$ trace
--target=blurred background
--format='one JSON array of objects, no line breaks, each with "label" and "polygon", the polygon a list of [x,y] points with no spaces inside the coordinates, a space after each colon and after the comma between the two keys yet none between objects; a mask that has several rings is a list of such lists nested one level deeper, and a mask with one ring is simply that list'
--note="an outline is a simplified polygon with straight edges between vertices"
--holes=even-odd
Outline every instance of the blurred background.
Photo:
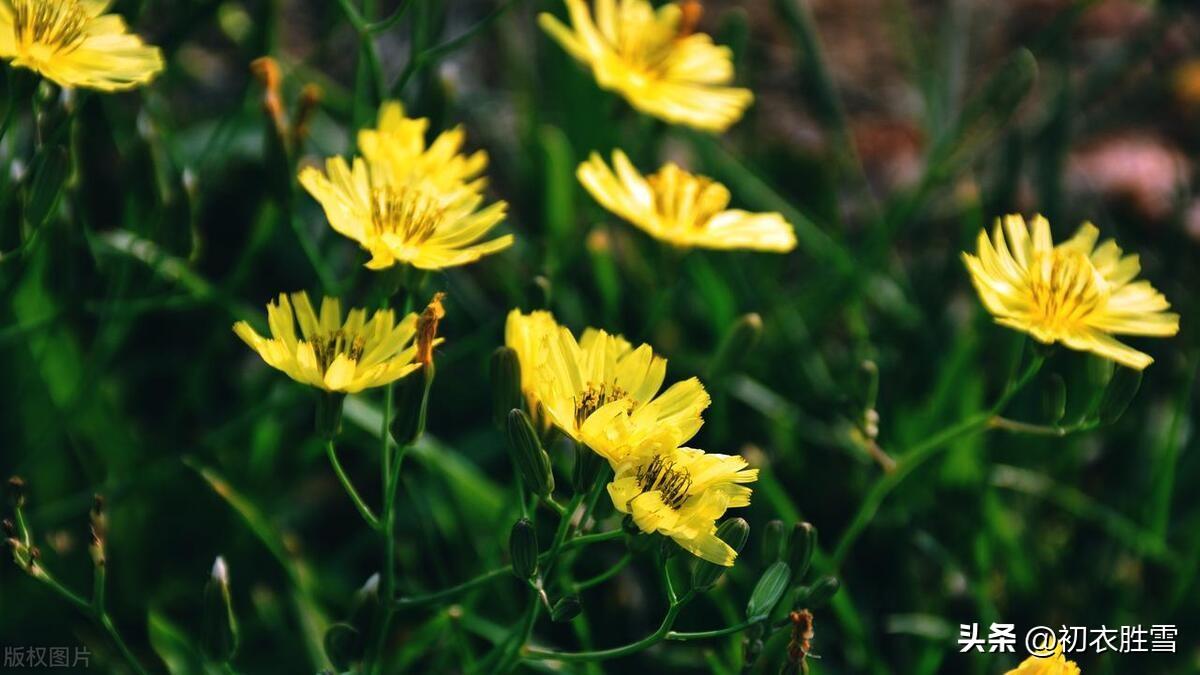
[{"label": "blurred background", "polygon": [[[750,509],[751,541],[722,588],[691,605],[676,627],[697,631],[735,623],[762,568],[761,533],[768,519],[809,520],[822,534],[817,570],[843,581],[833,605],[816,611],[812,673],[1003,674],[1022,654],[958,654],[958,624],[1004,622],[1019,626],[1177,624],[1177,654],[1077,654],[1086,675],[1200,673],[1200,455],[1196,441],[1200,235],[1195,156],[1200,145],[1200,15],[1194,2],[1111,0],[706,0],[701,28],[734,49],[739,82],[757,95],[744,120],[718,139],[640,117],[536,28],[537,12],[565,13],[558,0],[415,2],[402,21],[375,39],[381,72],[392,83],[421,55],[399,97],[437,131],[463,124],[471,147],[489,151],[489,193],[511,203],[512,250],[432,278],[426,289],[449,293],[427,436],[408,458],[400,485],[399,582],[405,593],[441,589],[506,562],[507,532],[518,513],[503,436],[491,426],[487,365],[509,308],[549,308],[573,330],[596,325],[652,345],[669,359],[669,379],[701,375],[715,398],[693,446],[746,456],[763,471]],[[86,515],[96,491],[109,498],[109,607],[136,654],[156,671],[198,672],[193,649],[204,585],[216,555],[227,560],[243,643],[233,666],[241,673],[315,672],[325,667],[319,627],[348,615],[352,594],[378,567],[378,543],[353,510],[313,436],[313,393],[265,366],[229,329],[282,291],[307,290],[367,303],[372,285],[362,250],[333,232],[287,168],[249,63],[268,54],[281,64],[283,103],[293,117],[304,86],[317,84],[323,94],[299,162],[352,152],[353,129],[373,123],[378,101],[359,37],[337,1],[116,1],[113,7],[165,54],[169,67],[150,88],[115,96],[44,93],[43,110],[74,109],[73,170],[62,198],[30,245],[17,196],[33,188],[34,120],[22,104],[0,150],[0,418],[0,474],[26,478],[29,516],[46,564],[70,588],[90,589]],[[996,215],[1045,213],[1061,240],[1087,219],[1142,259],[1143,273],[1184,317],[1178,338],[1131,342],[1156,358],[1128,412],[1113,426],[1056,439],[996,431],[963,436],[896,484],[862,531],[850,529],[889,463],[944,429],[991,407],[1023,346],[1022,336],[994,324],[977,300],[959,256]],[[573,170],[589,153],[618,147],[648,173],[668,158],[728,184],[737,207],[785,213],[801,243],[792,255],[673,251],[606,213],[577,185]],[[446,606],[402,611],[394,637],[399,668],[426,673],[464,673],[521,614],[526,592],[507,576]],[[583,593],[584,622],[538,625],[536,641],[563,649],[626,644],[657,628],[664,609],[654,563],[645,554],[613,579]],[[122,672],[110,645],[91,623],[7,561],[0,565],[0,646],[89,646],[94,668]],[[1007,416],[1040,423],[1063,390],[1068,422],[1095,402],[1111,371],[1083,355],[1058,349]],[[662,645],[627,659],[560,672],[738,673],[741,637]],[[342,459],[371,503],[378,502],[378,393],[349,402]],[[763,339],[734,366],[708,379],[720,341],[740,315],[761,315]],[[580,577],[606,569],[625,552],[620,541],[594,547],[577,567]],[[755,672],[777,673],[787,636],[769,641]],[[367,0],[367,17],[388,17],[396,3]],[[567,484],[572,456],[553,453]]]}]

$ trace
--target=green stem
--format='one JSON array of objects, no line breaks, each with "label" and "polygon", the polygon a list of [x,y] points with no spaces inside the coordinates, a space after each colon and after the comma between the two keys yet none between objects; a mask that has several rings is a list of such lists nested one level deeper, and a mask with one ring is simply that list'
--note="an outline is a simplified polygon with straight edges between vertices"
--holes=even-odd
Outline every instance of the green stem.
[{"label": "green stem", "polygon": [[392,96],[399,96],[411,78],[422,68],[435,62],[442,57],[454,51],[467,42],[506,12],[508,8],[514,4],[515,0],[507,0],[462,34],[455,38],[436,46],[420,52],[410,59],[405,69],[392,89]]},{"label": "green stem", "polygon": [[102,627],[132,669],[139,675],[148,675],[146,671],[120,635],[110,617],[101,605],[91,603],[67,588],[60,583],[44,568],[39,565],[28,572],[37,580],[40,581]]},{"label": "green stem", "polygon": [[886,498],[918,468],[948,448],[952,441],[985,430],[989,424],[1003,409],[1014,396],[1029,383],[1040,369],[1045,359],[1040,355],[1035,355],[1022,375],[1014,381],[1010,380],[1000,397],[990,410],[975,415],[931,436],[902,455],[892,472],[884,474],[867,495],[836,548],[832,557],[835,566],[840,565],[857,539],[871,522]]},{"label": "green stem", "polygon": [[359,494],[338,460],[333,440],[328,440],[326,446],[327,454],[335,473],[357,509],[369,526],[374,530],[380,530],[380,522]]},{"label": "green stem", "polygon": [[766,620],[768,617],[756,617],[758,618],[748,619],[737,624],[723,628],[706,631],[687,632],[669,631],[664,639],[670,641],[685,641],[706,639],[730,635],[738,633]]},{"label": "green stem", "polygon": [[98,616],[98,621],[105,630],[124,658],[139,675],[147,675],[147,671],[143,668],[132,651],[124,641],[107,613],[103,613]]},{"label": "green stem", "polygon": [[574,652],[562,652],[525,647],[521,657],[528,660],[554,660],[568,662],[600,661],[627,656],[644,650],[666,639],[681,611],[695,596],[695,590],[690,590],[670,605],[664,618],[658,629],[643,639],[623,646],[602,650]]},{"label": "green stem", "polygon": [[1023,434],[1057,437],[1064,437],[1076,432],[1090,430],[1099,426],[1096,422],[1083,422],[1066,426],[1034,424],[1010,419],[997,415],[989,419],[987,426],[991,429],[998,429]]},{"label": "green stem", "polygon": [[606,570],[592,577],[576,583],[574,587],[577,592],[593,587],[610,579],[621,571],[631,562],[633,557],[631,553],[626,553],[618,562]]}]

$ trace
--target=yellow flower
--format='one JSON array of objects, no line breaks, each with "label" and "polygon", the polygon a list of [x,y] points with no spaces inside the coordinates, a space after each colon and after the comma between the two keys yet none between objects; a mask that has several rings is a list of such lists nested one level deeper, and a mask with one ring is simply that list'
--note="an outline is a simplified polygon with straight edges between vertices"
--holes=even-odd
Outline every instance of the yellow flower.
[{"label": "yellow flower", "polygon": [[750,90],[728,86],[734,76],[731,51],[726,47],[715,46],[708,35],[693,32],[698,17],[695,12],[685,12],[678,3],[667,4],[656,11],[648,0],[595,0],[595,19],[583,0],[565,0],[572,26],[568,28],[552,15],[544,13],[539,16],[539,25],[573,57],[591,68],[599,86],[620,94],[640,111],[671,123],[682,124],[708,131],[724,131],[740,118],[754,98]]},{"label": "yellow flower", "polygon": [[[281,294],[277,303],[268,303],[267,309],[271,338],[262,337],[244,321],[234,324],[234,332],[260,355],[267,364],[285,373],[294,380],[329,392],[356,393],[368,388],[381,386],[402,378],[421,367],[414,342],[418,319],[412,312],[396,324],[394,311],[388,309],[376,311],[368,322],[364,309],[352,309],[343,322],[339,299],[326,297],[322,301],[319,314],[315,312],[306,293],[288,295]],[[295,323],[300,327],[300,336],[296,334]]]},{"label": "yellow flower", "polygon": [[112,92],[136,87],[150,82],[164,67],[160,49],[144,44],[140,37],[128,33],[128,28],[121,16],[104,14],[110,0],[0,0],[0,58],[11,60],[13,65],[30,69],[64,87],[80,87]]},{"label": "yellow flower", "polygon": [[577,342],[569,329],[558,325],[549,312],[536,312],[528,316],[515,309],[509,314],[505,342],[518,353],[522,373],[522,387],[533,411],[576,441],[583,442],[615,465],[631,441],[659,430],[669,430],[678,444],[691,438],[702,424],[701,414],[711,400],[698,379],[692,378],[675,384],[660,393],[666,375],[666,362],[646,343],[635,348],[623,338],[594,328],[587,328]]},{"label": "yellow flower", "polygon": [[1112,239],[1097,247],[1098,229],[1086,222],[1071,239],[1054,247],[1048,222],[1039,215],[1032,220],[1032,236],[1022,216],[1011,215],[997,222],[990,241],[985,230],[979,234],[977,255],[962,254],[983,304],[999,323],[1028,333],[1039,341],[1047,344],[1059,342],[1073,349],[1091,352],[1140,371],[1154,361],[1151,357],[1114,339],[1112,335],[1173,336],[1178,332],[1179,315],[1165,312],[1170,306],[1166,299],[1146,281],[1134,281],[1141,268],[1137,254],[1126,256]]},{"label": "yellow flower", "polygon": [[434,270],[470,263],[512,245],[513,235],[506,235],[478,244],[505,216],[507,205],[502,200],[482,209],[484,179],[477,176],[486,165],[486,154],[479,153],[466,157],[459,153],[464,136],[460,129],[443,133],[427,148],[423,137],[428,121],[405,118],[400,104],[388,103],[381,110],[378,129],[361,131],[358,144],[364,156],[349,164],[341,156],[327,159],[325,172],[307,166],[299,175],[300,182],[322,206],[333,230],[357,242],[373,256],[366,266],[377,271],[403,262],[419,269]]},{"label": "yellow flower", "polygon": [[796,239],[791,225],[778,213],[755,214],[740,210],[727,210],[731,194],[725,186],[709,178],[691,174],[670,162],[653,175],[644,178],[620,149],[613,153],[613,171],[596,152],[577,168],[577,177],[594,198],[607,209],[660,240],[681,247],[699,247],[715,249],[745,249],[780,252],[791,251],[796,245]]},{"label": "yellow flower", "polygon": [[1060,644],[1052,655],[1032,655],[1015,669],[1008,671],[1007,675],[1080,675],[1081,671],[1075,662],[1066,660]]},{"label": "yellow flower", "polygon": [[741,484],[756,481],[758,469],[749,469],[742,457],[708,453],[690,448],[677,448],[671,435],[656,434],[637,443],[615,468],[615,478],[607,487],[616,510],[630,515],[641,531],[669,536],[688,552],[712,563],[727,566],[732,566],[738,553],[716,535],[716,521],[730,508],[749,506],[751,489]]}]

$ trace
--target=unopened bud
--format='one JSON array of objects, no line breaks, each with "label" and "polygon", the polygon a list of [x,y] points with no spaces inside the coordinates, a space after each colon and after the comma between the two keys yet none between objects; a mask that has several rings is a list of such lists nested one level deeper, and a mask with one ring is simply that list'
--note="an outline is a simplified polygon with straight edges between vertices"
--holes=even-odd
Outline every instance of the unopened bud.
[{"label": "unopened bud", "polygon": [[[374,634],[378,622],[381,608],[379,593],[380,575],[375,573],[355,592],[352,610],[348,622],[344,624],[334,624],[350,628],[348,630],[330,628],[325,637],[326,651],[334,659],[334,652],[329,650],[331,641],[336,643],[335,648],[344,659],[346,665],[361,658],[365,650],[365,640],[363,636]],[[341,672],[347,669],[343,667]]]},{"label": "unopened bud", "polygon": [[715,380],[735,370],[748,353],[752,351],[757,344],[762,334],[763,324],[761,317],[755,313],[750,313],[742,316],[731,326],[725,335],[709,367],[708,374],[710,379]]},{"label": "unopened bud", "polygon": [[[741,518],[733,518],[723,522],[717,529],[716,535],[732,548],[736,552],[740,553],[748,538],[750,529],[747,521]],[[714,586],[724,573],[726,567],[706,561],[701,560],[696,563],[693,573],[693,588],[702,592],[709,590]]]},{"label": "unopened bud", "polygon": [[539,551],[536,531],[531,521],[526,518],[521,518],[514,524],[510,533],[509,548],[513,573],[519,579],[525,580],[530,578],[537,572]]},{"label": "unopened bud", "polygon": [[549,457],[543,448],[526,414],[517,408],[509,412],[507,426],[508,445],[511,459],[531,492],[539,496],[548,497],[554,490],[554,479]]},{"label": "unopened bud", "polygon": [[562,623],[570,621],[579,615],[582,610],[582,604],[577,596],[564,596],[556,602],[551,611],[551,620],[557,623]]},{"label": "unopened bud", "polygon": [[445,293],[437,292],[419,317],[417,325],[417,349],[416,360],[427,366],[432,362],[432,351],[436,341],[439,321],[445,317],[445,310],[442,302],[445,297]]},{"label": "unopened bud", "polygon": [[787,559],[790,533],[781,520],[776,519],[768,522],[764,528],[762,543],[762,555],[764,561],[771,562]]},{"label": "unopened bud", "polygon": [[802,579],[809,569],[817,541],[817,529],[807,521],[796,524],[793,530],[788,558],[794,581]]},{"label": "unopened bud", "polygon": [[12,476],[7,483],[7,491],[10,503],[15,508],[23,508],[25,503],[26,491],[26,485],[24,480],[18,476]]},{"label": "unopened bud", "polygon": [[785,562],[775,562],[763,573],[755,587],[748,602],[746,612],[747,618],[752,619],[768,616],[781,598],[789,583],[791,576],[789,565]]},{"label": "unopened bud", "polygon": [[210,579],[204,590],[204,647],[210,658],[219,663],[225,663],[231,660],[238,647],[238,627],[232,604],[228,567],[223,558],[218,556],[214,562]]},{"label": "unopened bud", "polygon": [[492,407],[494,424],[499,428],[503,428],[510,410],[521,408],[523,400],[521,388],[521,366],[516,351],[509,347],[503,346],[496,349],[491,357],[490,368],[492,391]]},{"label": "unopened bud", "polygon": [[810,586],[801,587],[796,599],[796,607],[819,608],[827,604],[840,589],[840,581],[835,577],[827,576],[819,579]]}]

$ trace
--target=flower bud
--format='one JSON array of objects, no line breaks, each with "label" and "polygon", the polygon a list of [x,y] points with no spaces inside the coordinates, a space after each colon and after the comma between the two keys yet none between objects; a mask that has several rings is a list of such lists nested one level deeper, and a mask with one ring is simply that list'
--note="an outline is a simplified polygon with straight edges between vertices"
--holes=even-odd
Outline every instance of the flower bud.
[{"label": "flower bud", "polygon": [[564,596],[556,602],[551,611],[551,620],[557,623],[562,623],[570,621],[581,613],[582,607],[580,600],[577,596]]},{"label": "flower bud", "polygon": [[525,580],[530,578],[537,572],[539,551],[536,531],[531,521],[526,518],[520,518],[512,527],[509,540],[509,549],[513,573],[519,579]]},{"label": "flower bud", "polygon": [[424,432],[427,416],[429,394],[436,375],[436,365],[431,362],[401,380],[395,384],[395,408],[391,428],[392,437],[399,446],[409,446],[416,442]]},{"label": "flower bud", "polygon": [[438,325],[441,319],[445,317],[445,310],[442,302],[445,297],[445,293],[437,292],[418,318],[416,343],[417,347],[416,360],[427,366],[432,363],[432,350],[437,342]]},{"label": "flower bud", "polygon": [[708,377],[714,380],[734,370],[757,344],[762,334],[763,324],[761,317],[755,313],[750,313],[742,316],[729,328],[710,364],[708,371]]},{"label": "flower bud", "polygon": [[363,657],[365,643],[362,633],[352,625],[348,623],[341,622],[330,625],[326,631],[323,640],[323,646],[326,655],[338,672],[344,672],[352,670],[351,665]]},{"label": "flower bud", "polygon": [[345,394],[337,392],[320,392],[318,396],[315,421],[316,432],[322,439],[331,440],[336,438],[341,428]]},{"label": "flower bud", "polygon": [[[723,522],[718,528],[716,534],[739,554],[749,535],[749,525],[743,518],[733,518]],[[693,570],[693,588],[701,592],[709,590],[714,586],[723,574],[726,567],[702,560],[697,562]]]},{"label": "flower bud", "polygon": [[791,577],[791,571],[789,565],[785,562],[777,562],[768,567],[760,578],[748,602],[746,612],[747,618],[754,619],[769,615],[782,596],[788,585]]},{"label": "flower bud", "polygon": [[801,580],[809,569],[817,541],[817,529],[807,521],[796,524],[793,530],[788,558],[790,567],[792,571],[794,580]]},{"label": "flower bud", "polygon": [[788,553],[790,532],[781,520],[776,519],[768,522],[765,527],[762,542],[762,554],[764,561],[771,562],[782,560],[786,560]]},{"label": "flower bud", "polygon": [[830,601],[840,588],[840,582],[836,577],[826,576],[819,579],[810,586],[804,586],[800,588],[796,600],[796,606],[810,609],[822,607]]},{"label": "flower bud", "polygon": [[510,410],[521,408],[523,400],[521,388],[521,367],[516,351],[509,347],[503,346],[496,349],[491,358],[490,367],[492,394],[493,421],[497,428],[503,429]]},{"label": "flower bud", "polygon": [[101,567],[106,563],[105,546],[107,536],[107,518],[104,512],[104,498],[98,494],[94,498],[92,510],[89,515],[90,519],[90,533],[89,552],[96,567]]},{"label": "flower bud", "polygon": [[508,445],[511,458],[529,490],[534,494],[545,497],[550,495],[554,488],[554,480],[549,457],[543,448],[526,414],[517,408],[508,413],[507,426]]},{"label": "flower bud", "polygon": [[205,588],[204,597],[204,647],[210,658],[219,663],[225,663],[231,660],[238,647],[238,629],[230,594],[228,568],[223,558],[218,556],[214,562],[211,577]]},{"label": "flower bud", "polygon": [[7,483],[7,492],[10,503],[14,508],[19,509],[24,507],[26,492],[26,485],[24,480],[18,476],[12,476]]},{"label": "flower bud", "polygon": [[575,460],[572,475],[572,486],[576,494],[586,493],[591,488],[604,466],[605,459],[582,443],[575,443]]}]

